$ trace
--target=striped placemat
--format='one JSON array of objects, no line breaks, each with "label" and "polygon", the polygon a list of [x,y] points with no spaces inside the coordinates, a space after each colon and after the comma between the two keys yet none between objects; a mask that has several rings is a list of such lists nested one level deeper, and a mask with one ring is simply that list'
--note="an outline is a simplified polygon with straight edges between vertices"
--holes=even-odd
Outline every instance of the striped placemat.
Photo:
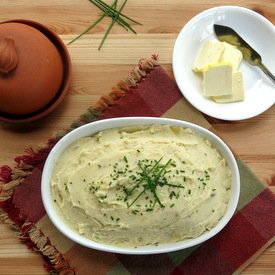
[{"label": "striped placemat", "polygon": [[224,229],[214,237],[198,246],[176,252],[142,256],[128,255],[121,255],[93,250],[79,245],[68,239],[57,230],[50,221],[43,207],[40,190],[41,178],[44,163],[51,149],[68,132],[82,125],[98,120],[109,118],[131,116],[146,116],[174,118],[195,123],[218,134],[201,113],[192,107],[183,97],[175,83],[158,63],[156,55],[151,58],[141,59],[138,64],[124,79],[119,81],[106,96],[102,96],[95,106],[91,106],[68,127],[56,133],[54,137],[50,138],[42,149],[26,149],[26,155],[17,157],[14,168],[5,165],[0,168],[0,214],[3,219],[17,230],[19,239],[35,252],[41,253],[45,261],[45,269],[52,274],[159,274],[237,274],[259,255],[266,248],[275,240],[275,196],[253,173],[241,159],[235,151],[234,153],[239,167],[241,178],[241,194],[236,213]]}]

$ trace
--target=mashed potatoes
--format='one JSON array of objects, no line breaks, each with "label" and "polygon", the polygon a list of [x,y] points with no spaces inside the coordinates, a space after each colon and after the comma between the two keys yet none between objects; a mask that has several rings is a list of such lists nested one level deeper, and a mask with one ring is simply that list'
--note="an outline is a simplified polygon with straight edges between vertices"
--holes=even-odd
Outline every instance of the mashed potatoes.
[{"label": "mashed potatoes", "polygon": [[224,214],[229,200],[231,174],[224,160],[210,142],[187,128],[173,127],[166,125],[150,125],[148,126],[136,126],[106,130],[89,137],[82,138],[76,141],[67,148],[57,160],[52,174],[51,185],[52,200],[61,217],[73,230],[97,242],[126,247],[136,247],[149,244],[171,243],[189,238],[195,238],[215,226]]}]

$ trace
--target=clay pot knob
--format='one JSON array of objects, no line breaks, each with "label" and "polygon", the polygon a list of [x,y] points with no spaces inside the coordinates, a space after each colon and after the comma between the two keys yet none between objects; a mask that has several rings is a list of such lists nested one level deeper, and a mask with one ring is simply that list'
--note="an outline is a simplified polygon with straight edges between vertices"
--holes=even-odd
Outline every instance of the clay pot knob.
[{"label": "clay pot knob", "polygon": [[4,37],[0,37],[0,73],[8,74],[6,73],[8,73],[16,67],[18,63],[18,59],[16,51],[15,46],[14,40],[9,38]]}]

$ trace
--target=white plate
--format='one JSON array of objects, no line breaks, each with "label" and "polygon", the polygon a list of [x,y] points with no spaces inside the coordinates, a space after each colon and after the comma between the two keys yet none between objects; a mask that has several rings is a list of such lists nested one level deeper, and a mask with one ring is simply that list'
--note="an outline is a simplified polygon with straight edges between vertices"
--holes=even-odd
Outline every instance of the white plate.
[{"label": "white plate", "polygon": [[232,28],[238,33],[262,56],[262,60],[266,67],[275,75],[275,28],[273,24],[261,15],[255,12],[245,8],[233,6],[222,6],[207,10],[197,15],[186,24],[180,33],[175,44],[173,54],[173,69],[175,78],[178,86],[185,97],[195,108],[208,115],[219,119],[230,120],[240,120],[253,117],[265,111],[275,103],[275,86],[267,76],[257,67],[253,67],[243,60],[239,69],[243,72],[245,95],[245,100],[240,102],[221,104],[216,103],[202,95],[202,77],[196,73],[192,71],[192,66],[197,56],[206,41],[218,41],[213,30],[213,24],[219,24],[228,26]]}]

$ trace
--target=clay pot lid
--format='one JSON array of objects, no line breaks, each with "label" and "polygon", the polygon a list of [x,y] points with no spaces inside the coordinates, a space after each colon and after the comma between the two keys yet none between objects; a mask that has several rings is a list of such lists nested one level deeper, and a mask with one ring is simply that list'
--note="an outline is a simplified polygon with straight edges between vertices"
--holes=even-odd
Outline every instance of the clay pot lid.
[{"label": "clay pot lid", "polygon": [[[55,109],[63,100],[68,91],[71,78],[71,63],[69,54],[66,47],[60,38],[51,30],[38,22],[18,19],[7,21],[0,23],[0,48],[6,49],[4,58],[0,57],[0,119],[11,122],[28,122],[36,120],[45,116]],[[28,39],[24,41],[24,37],[28,37]],[[22,79],[19,78],[22,74]]]}]

